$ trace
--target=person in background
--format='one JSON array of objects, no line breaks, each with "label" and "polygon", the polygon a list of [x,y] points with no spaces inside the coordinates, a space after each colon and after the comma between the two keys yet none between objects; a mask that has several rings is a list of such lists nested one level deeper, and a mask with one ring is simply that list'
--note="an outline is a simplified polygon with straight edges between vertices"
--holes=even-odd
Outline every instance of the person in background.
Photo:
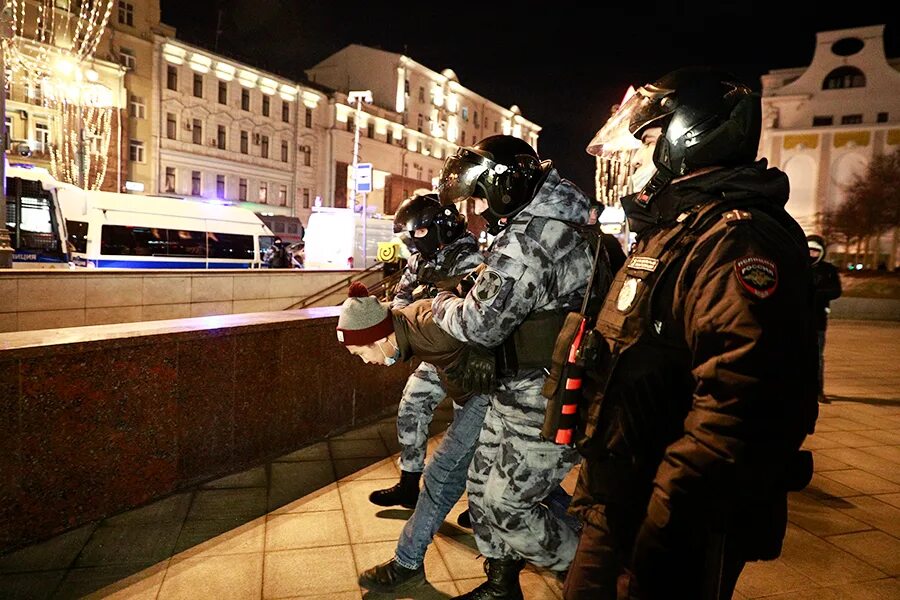
[{"label": "person in background", "polygon": [[480,392],[490,392],[494,384],[490,377],[483,380],[483,386],[463,387],[443,374],[465,360],[468,349],[466,345],[441,330],[433,323],[430,297],[394,309],[370,295],[364,285],[357,282],[351,285],[348,299],[343,303],[337,327],[338,340],[352,353],[368,363],[388,366],[417,358],[430,365],[441,378],[441,389],[453,398],[454,418],[424,471],[424,484],[414,505],[415,510],[402,531],[393,558],[362,573],[358,583],[371,591],[395,593],[421,585],[425,581],[424,556],[428,546],[449,511],[460,498],[465,488],[468,468],[490,399]]},{"label": "person in background", "polygon": [[287,249],[280,237],[275,237],[272,244],[266,254],[266,263],[268,268],[287,268],[291,267],[291,264]]},{"label": "person in background", "polygon": [[787,492],[804,488],[812,476],[811,455],[799,448],[813,430],[818,410],[815,394],[815,342],[810,291],[811,275],[803,231],[784,209],[789,190],[787,175],[756,158],[761,123],[759,97],[728,73],[707,66],[677,70],[637,90],[588,145],[588,153],[601,156],[625,134],[638,139],[650,128],[661,128],[652,156],[656,171],[636,193],[621,200],[631,229],[637,236],[634,248],[613,282],[589,340],[599,341],[583,380],[587,408],[577,446],[584,457],[571,509],[586,522],[564,589],[565,600],[666,599],[721,600],[730,598],[745,562],[779,557],[787,526]]},{"label": "person in background", "polygon": [[825,259],[827,245],[825,240],[821,235],[813,234],[806,237],[813,274],[815,322],[818,340],[819,367],[818,372],[818,399],[820,403],[829,403],[824,393],[824,352],[827,326],[830,310],[830,302],[840,297],[842,293],[841,283],[837,268]]}]

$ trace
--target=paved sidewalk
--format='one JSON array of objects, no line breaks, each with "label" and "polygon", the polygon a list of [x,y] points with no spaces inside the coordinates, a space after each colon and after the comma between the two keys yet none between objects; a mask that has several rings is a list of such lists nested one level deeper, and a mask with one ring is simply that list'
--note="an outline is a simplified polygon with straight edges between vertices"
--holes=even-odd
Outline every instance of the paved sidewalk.
[{"label": "paved sidewalk", "polygon": [[[425,558],[429,583],[408,597],[367,593],[356,585],[357,573],[390,557],[409,511],[380,509],[367,502],[370,491],[393,484],[400,475],[395,463],[397,448],[393,417],[303,449],[272,462],[82,528],[0,559],[0,599],[24,598],[247,599],[293,598],[342,600],[399,598],[444,599],[472,589],[483,580],[482,565],[470,533],[453,525],[466,500],[459,502]],[[782,558],[775,562],[750,564],[740,578],[736,598],[780,598],[820,600],[900,600],[900,400],[900,323],[834,321],[828,335],[826,389],[833,402],[822,407],[817,429],[806,445],[815,452],[816,474],[809,488],[792,496],[789,529]],[[551,575],[529,568],[521,575],[527,600],[560,599],[559,586]],[[432,426],[434,448],[452,413],[442,404]],[[575,472],[563,484],[571,491]]]}]

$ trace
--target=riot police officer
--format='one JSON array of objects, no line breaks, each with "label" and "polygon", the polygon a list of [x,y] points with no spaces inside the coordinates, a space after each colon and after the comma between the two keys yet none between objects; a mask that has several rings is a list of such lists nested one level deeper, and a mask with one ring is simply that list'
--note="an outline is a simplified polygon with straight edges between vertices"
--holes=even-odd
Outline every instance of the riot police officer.
[{"label": "riot police officer", "polygon": [[[410,257],[392,298],[392,308],[401,308],[416,300],[433,297],[441,287],[453,288],[459,279],[484,261],[476,240],[467,230],[465,217],[459,213],[455,206],[442,207],[435,193],[422,193],[411,196],[400,204],[394,218],[394,232],[406,237],[407,244],[415,251]],[[392,487],[372,492],[370,501],[379,506],[401,506],[414,509],[419,493],[419,483],[424,467],[429,425],[435,408],[446,396],[445,388],[435,367],[423,361],[410,376],[404,388],[398,410],[397,427],[400,450],[399,465],[401,469],[401,480]]]},{"label": "riot police officer", "polygon": [[[437,191],[444,206],[465,200],[473,203],[495,237],[487,252],[485,266],[464,298],[442,291],[433,300],[434,323],[455,337],[471,345],[492,350],[484,356],[497,358],[499,384],[492,398],[469,471],[468,498],[478,549],[486,559],[487,581],[461,598],[476,600],[522,599],[518,576],[526,560],[559,573],[567,569],[577,545],[577,533],[544,502],[577,461],[576,450],[539,437],[548,400],[541,393],[553,345],[566,314],[579,309],[592,269],[591,243],[578,230],[589,222],[590,199],[573,184],[562,178],[550,161],[542,162],[532,146],[517,137],[497,135],[460,149],[445,161]],[[605,253],[597,284],[605,288],[610,278]]]},{"label": "riot police officer", "polygon": [[585,385],[590,403],[578,449],[585,455],[572,507],[586,522],[563,595],[569,600],[585,598],[730,598],[744,562],[778,557],[787,525],[787,490],[803,488],[811,475],[811,456],[798,451],[816,419],[816,348],[811,314],[810,273],[803,231],[784,209],[789,194],[786,174],[755,160],[760,132],[760,99],[728,73],[707,67],[679,69],[642,88],[615,114],[588,147],[588,153],[600,154],[623,133],[639,138],[647,128],[662,128],[652,157],[657,170],[644,189],[622,201],[633,232],[638,233],[634,250],[616,277],[597,320],[596,333],[603,337],[593,375]]}]

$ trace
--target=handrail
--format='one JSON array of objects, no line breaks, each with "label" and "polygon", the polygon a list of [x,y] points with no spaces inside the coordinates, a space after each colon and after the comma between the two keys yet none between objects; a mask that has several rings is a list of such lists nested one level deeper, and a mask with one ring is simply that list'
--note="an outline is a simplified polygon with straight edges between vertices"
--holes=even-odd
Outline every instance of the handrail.
[{"label": "handrail", "polygon": [[[354,281],[358,281],[374,271],[382,269],[382,263],[376,263],[376,264],[361,271],[353,273],[335,283],[315,292],[293,304],[285,308],[284,310],[302,309],[331,295],[342,289],[346,289]],[[375,284],[376,286],[390,278],[388,277]]]}]

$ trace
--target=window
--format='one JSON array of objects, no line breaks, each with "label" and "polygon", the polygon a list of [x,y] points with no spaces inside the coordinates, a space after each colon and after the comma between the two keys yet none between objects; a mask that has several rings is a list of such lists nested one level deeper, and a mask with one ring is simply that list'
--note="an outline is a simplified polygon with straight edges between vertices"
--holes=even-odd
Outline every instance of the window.
[{"label": "window", "polygon": [[813,127],[820,126],[829,126],[833,125],[833,116],[813,116]]},{"label": "window", "polygon": [[260,182],[259,186],[258,195],[258,199],[260,203],[266,203],[268,194],[268,184],[265,182]]},{"label": "window", "polygon": [[888,122],[889,113],[885,112],[879,112],[877,115],[876,122],[879,123],[883,123]]},{"label": "window", "polygon": [[269,137],[266,135],[261,135],[261,155],[264,159],[269,157]]},{"label": "window", "polygon": [[843,66],[833,70],[828,74],[823,82],[822,89],[826,90],[861,87],[865,87],[866,83],[866,79],[864,73],[857,68],[849,66]]},{"label": "window", "polygon": [[12,117],[8,116],[5,116],[5,128],[7,140],[14,138],[14,130]]},{"label": "window", "polygon": [[248,145],[249,147],[249,135],[247,131],[243,130],[242,129],[240,139],[240,152],[243,154],[248,154],[249,150]]},{"label": "window", "polygon": [[168,64],[167,69],[167,89],[177,91],[178,77],[178,72],[177,67]]},{"label": "window", "polygon": [[860,114],[855,114],[851,115],[843,115],[841,119],[841,125],[856,124],[861,124],[863,121],[863,116]]},{"label": "window", "polygon": [[220,149],[226,149],[226,128],[222,125],[217,126],[217,147]]},{"label": "window", "polygon": [[468,107],[463,107],[462,110],[462,117],[463,121],[468,122],[469,118],[469,114]]},{"label": "window", "polygon": [[198,119],[193,119],[192,126],[192,140],[194,144],[202,144],[202,122]]},{"label": "window", "polygon": [[305,109],[305,127],[307,128],[311,128],[312,126],[312,118],[313,116],[312,109],[311,109],[307,107]]},{"label": "window", "polygon": [[146,118],[146,109],[144,99],[135,95],[131,95],[130,100],[130,116],[133,118],[142,119]]},{"label": "window", "polygon": [[219,199],[225,199],[225,175],[216,175],[216,197]]},{"label": "window", "polygon": [[136,65],[136,59],[133,51],[129,49],[125,48],[120,48],[119,51],[120,64],[128,70],[133,71]]},{"label": "window", "polygon": [[65,222],[68,235],[68,240],[71,244],[75,252],[85,253],[87,249],[87,242],[88,222],[67,220]]},{"label": "window", "polygon": [[486,114],[484,117],[483,127],[486,129],[488,126],[488,117]]},{"label": "window", "polygon": [[192,171],[191,195],[201,195],[201,171]]},{"label": "window", "polygon": [[278,201],[281,206],[287,206],[287,185],[280,185],[278,193]]},{"label": "window", "polygon": [[303,208],[307,208],[306,209],[310,208],[310,190],[307,188],[303,188],[302,196],[303,200]]},{"label": "window", "polygon": [[208,251],[209,258],[226,258],[252,260],[254,253],[254,241],[253,236],[249,235],[218,233],[210,232],[206,234]]},{"label": "window", "polygon": [[473,122],[476,129],[479,128],[479,123],[478,115],[477,111],[473,111]]},{"label": "window", "polygon": [[130,3],[119,0],[118,5],[118,23],[134,27],[134,5]]},{"label": "window", "polygon": [[264,94],[262,98],[262,114],[267,117],[270,116],[270,97]]},{"label": "window", "polygon": [[176,185],[176,172],[174,167],[165,167],[165,182],[164,186],[165,192],[170,193],[174,193]]},{"label": "window", "polygon": [[304,146],[302,152],[303,150],[303,166],[307,167],[311,166],[311,150],[308,146]]},{"label": "window", "polygon": [[203,75],[196,73],[193,76],[193,94],[195,97],[202,98],[203,96]]},{"label": "window", "polygon": [[37,122],[35,125],[35,136],[37,144],[36,150],[39,152],[49,152],[50,133],[48,123]]},{"label": "window", "polygon": [[173,140],[177,139],[177,121],[176,117],[174,113],[167,113],[166,122],[166,134],[167,138]]},{"label": "window", "polygon": [[250,111],[250,92],[246,89],[242,89],[241,94],[241,109],[246,111]]},{"label": "window", "polygon": [[499,123],[498,121],[494,121],[494,125],[493,129],[494,133],[498,133],[499,129]]},{"label": "window", "polygon": [[369,122],[367,128],[367,137],[371,139],[374,139],[375,135],[375,126],[374,122]]},{"label": "window", "polygon": [[347,123],[347,131],[353,132],[355,129],[355,117],[353,116],[348,116]]},{"label": "window", "polygon": [[247,200],[247,178],[239,178],[239,201],[246,202]]},{"label": "window", "polygon": [[226,106],[228,97],[228,91],[227,82],[219,81],[218,84],[218,102]]},{"label": "window", "polygon": [[420,86],[419,89],[418,94],[418,98],[420,102],[424,102],[425,100],[425,92],[424,87]]},{"label": "window", "polygon": [[419,114],[417,118],[417,131],[422,132],[423,130],[424,122],[424,118],[422,114]]},{"label": "window", "polygon": [[288,162],[288,156],[289,152],[288,147],[288,142],[286,141],[282,141],[281,146],[281,158],[282,162]]},{"label": "window", "polygon": [[129,158],[132,162],[143,163],[144,161],[144,145],[142,141],[136,140],[130,140],[130,145]]},{"label": "window", "polygon": [[286,123],[290,123],[290,104],[284,100],[282,103],[282,121]]}]

